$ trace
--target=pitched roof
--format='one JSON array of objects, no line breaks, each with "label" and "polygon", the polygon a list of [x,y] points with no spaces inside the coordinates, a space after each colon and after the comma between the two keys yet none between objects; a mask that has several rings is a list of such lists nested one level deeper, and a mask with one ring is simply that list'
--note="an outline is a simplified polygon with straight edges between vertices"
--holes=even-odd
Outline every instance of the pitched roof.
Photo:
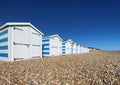
[{"label": "pitched roof", "polygon": [[46,36],[42,38],[48,38],[57,37],[62,41],[64,40],[57,34],[53,34],[55,35]]},{"label": "pitched roof", "polygon": [[7,26],[30,26],[31,27],[38,32],[43,35],[45,35],[43,33],[30,23],[28,22],[9,22],[5,24],[0,27],[0,29],[2,29]]},{"label": "pitched roof", "polygon": [[71,39],[67,39],[69,40],[64,40],[64,42],[68,42],[73,43],[73,40]]}]

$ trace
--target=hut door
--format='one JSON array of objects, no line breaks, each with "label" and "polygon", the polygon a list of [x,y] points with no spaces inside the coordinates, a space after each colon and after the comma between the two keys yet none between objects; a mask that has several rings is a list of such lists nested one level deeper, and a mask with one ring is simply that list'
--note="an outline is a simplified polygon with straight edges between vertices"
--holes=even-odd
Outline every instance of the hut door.
[{"label": "hut door", "polygon": [[14,47],[14,57],[15,59],[28,58],[29,56],[29,50],[28,50],[30,45],[29,42],[29,28],[20,27],[16,27],[12,30],[14,30],[14,43],[13,41]]},{"label": "hut door", "polygon": [[32,30],[31,30],[30,34],[29,38],[30,36],[30,46],[29,50],[31,58],[32,57],[39,57],[40,55],[41,49],[40,40],[40,36],[36,31]]}]

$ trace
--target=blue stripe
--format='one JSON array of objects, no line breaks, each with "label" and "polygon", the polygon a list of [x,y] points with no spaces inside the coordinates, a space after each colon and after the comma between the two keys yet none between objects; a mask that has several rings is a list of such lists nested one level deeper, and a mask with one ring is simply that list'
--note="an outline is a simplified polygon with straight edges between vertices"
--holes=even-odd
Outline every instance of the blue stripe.
[{"label": "blue stripe", "polygon": [[50,48],[43,48],[43,50],[50,50]]},{"label": "blue stripe", "polygon": [[5,42],[9,41],[8,40],[8,36],[7,38],[0,39],[0,43]]},{"label": "blue stripe", "polygon": [[8,57],[8,54],[6,53],[0,53],[0,57]]},{"label": "blue stripe", "polygon": [[65,52],[62,52],[62,54],[65,54]]},{"label": "blue stripe", "polygon": [[41,44],[44,46],[49,46],[49,44]]},{"label": "blue stripe", "polygon": [[49,52],[42,52],[42,54],[49,54]]},{"label": "blue stripe", "polygon": [[4,46],[0,46],[0,50],[4,50],[8,49],[8,45]]},{"label": "blue stripe", "polygon": [[49,42],[49,39],[45,39],[47,40],[42,40],[42,42]]},{"label": "blue stripe", "polygon": [[1,32],[0,31],[0,36],[1,36],[8,33],[8,29],[6,30],[5,30]]}]

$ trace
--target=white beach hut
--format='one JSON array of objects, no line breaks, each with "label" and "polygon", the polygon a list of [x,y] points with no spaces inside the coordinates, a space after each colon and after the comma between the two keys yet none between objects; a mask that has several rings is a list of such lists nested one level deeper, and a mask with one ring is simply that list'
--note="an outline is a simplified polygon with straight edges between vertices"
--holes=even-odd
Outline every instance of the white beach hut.
[{"label": "white beach hut", "polygon": [[81,47],[81,53],[89,53],[89,48],[82,46]]},{"label": "white beach hut", "polygon": [[66,40],[64,40],[62,44],[62,55],[64,55],[71,54],[71,50],[73,41],[70,39]]},{"label": "white beach hut", "polygon": [[80,54],[81,53],[80,44],[77,44],[77,54]]},{"label": "white beach hut", "polygon": [[74,41],[73,46],[73,54],[77,54],[77,45]]},{"label": "white beach hut", "polygon": [[43,53],[42,51],[43,55],[44,56],[55,56],[62,55],[62,43],[63,41],[61,37],[57,34],[49,36],[47,36],[43,37],[42,43]]},{"label": "white beach hut", "polygon": [[29,59],[35,57],[42,57],[42,37],[43,33],[40,31],[30,23],[26,23],[20,22],[19,23],[15,22],[16,23],[7,23],[0,27],[0,60],[9,61],[13,61],[19,59]]}]

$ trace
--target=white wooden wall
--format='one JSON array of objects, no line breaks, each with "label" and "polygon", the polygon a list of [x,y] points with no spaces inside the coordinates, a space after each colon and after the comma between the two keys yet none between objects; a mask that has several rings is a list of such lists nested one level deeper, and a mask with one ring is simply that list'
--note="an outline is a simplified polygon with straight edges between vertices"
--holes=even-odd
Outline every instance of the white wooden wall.
[{"label": "white wooden wall", "polygon": [[14,36],[13,39],[13,44],[14,42],[13,46],[13,50],[11,50],[15,53],[13,55],[15,59],[21,59],[19,58],[28,59],[34,57],[42,57],[42,44],[41,46],[42,42],[42,35],[40,34],[36,31],[30,27],[28,26],[13,26],[15,27],[11,30],[14,31],[11,33],[14,33],[10,36]]},{"label": "white wooden wall", "polygon": [[68,40],[68,42],[66,42],[66,54],[71,54],[71,44]]},{"label": "white wooden wall", "polygon": [[57,36],[55,37],[50,38],[50,56],[55,56],[62,55],[62,42]]},{"label": "white wooden wall", "polygon": [[77,54],[77,44],[75,43],[73,43],[73,54]]},{"label": "white wooden wall", "polygon": [[81,46],[81,53],[88,53],[89,52],[89,48],[83,47],[85,46]]},{"label": "white wooden wall", "polygon": [[78,45],[77,50],[77,54],[80,54],[81,52],[80,45]]}]

